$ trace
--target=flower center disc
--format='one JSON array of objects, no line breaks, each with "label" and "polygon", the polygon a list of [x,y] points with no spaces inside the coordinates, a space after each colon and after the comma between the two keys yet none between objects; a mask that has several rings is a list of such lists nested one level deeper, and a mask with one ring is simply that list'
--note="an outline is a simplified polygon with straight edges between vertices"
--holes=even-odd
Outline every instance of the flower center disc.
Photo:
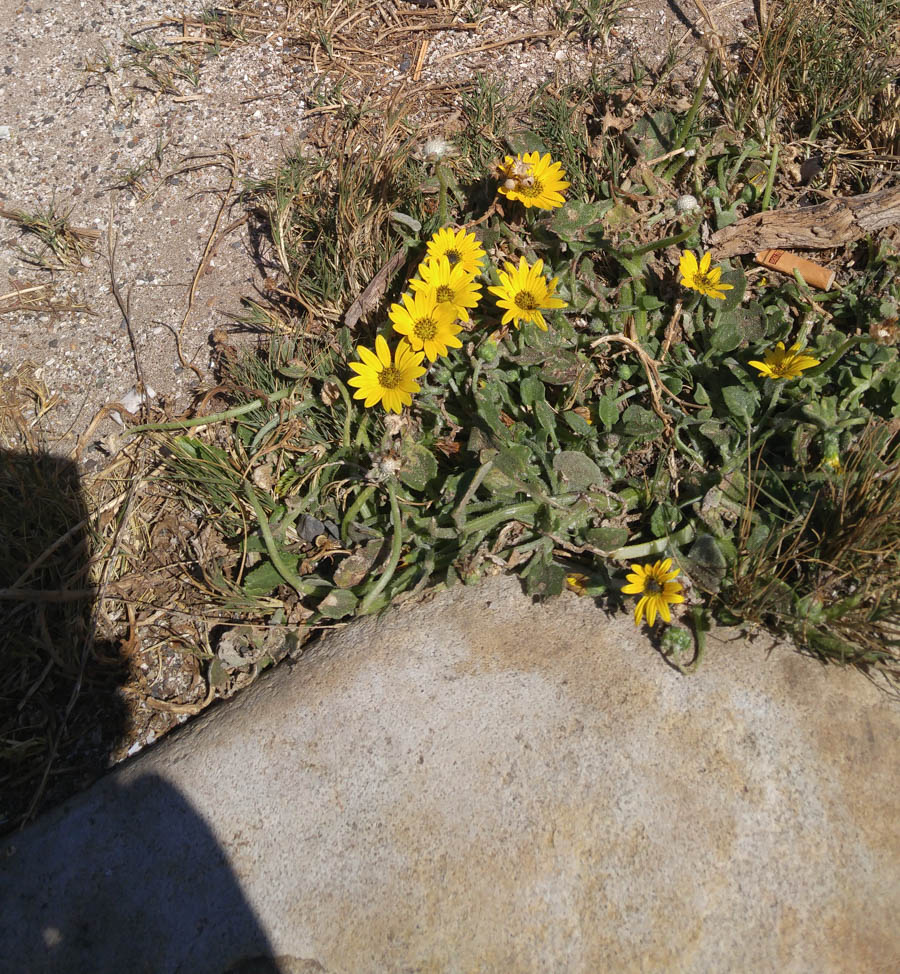
[{"label": "flower center disc", "polygon": [[521,182],[517,188],[518,194],[525,197],[532,198],[540,196],[544,190],[542,184],[538,179],[534,179],[530,186]]},{"label": "flower center disc", "polygon": [[538,305],[538,302],[532,293],[524,290],[517,293],[515,297],[515,304],[522,310],[530,311],[536,309]]},{"label": "flower center disc", "polygon": [[461,255],[456,249],[451,249],[446,252],[446,256],[448,260],[451,267],[454,266],[462,260]]},{"label": "flower center disc", "polygon": [[659,594],[663,592],[663,588],[658,581],[652,578],[648,578],[645,583],[644,590],[646,594]]},{"label": "flower center disc", "polygon": [[454,292],[448,285],[441,285],[436,290],[436,297],[438,302],[451,302],[454,297]]},{"label": "flower center disc", "polygon": [[401,376],[399,370],[392,366],[388,366],[382,370],[378,377],[380,385],[386,389],[394,389],[400,384]]},{"label": "flower center disc", "polygon": [[437,330],[437,326],[433,319],[429,318],[423,318],[415,321],[414,331],[416,336],[421,340],[428,341],[434,338]]}]

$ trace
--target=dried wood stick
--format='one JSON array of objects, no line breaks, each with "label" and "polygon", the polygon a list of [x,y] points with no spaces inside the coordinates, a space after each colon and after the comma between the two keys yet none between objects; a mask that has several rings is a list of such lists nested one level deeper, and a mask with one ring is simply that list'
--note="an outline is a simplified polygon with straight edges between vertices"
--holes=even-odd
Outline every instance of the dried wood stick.
[{"label": "dried wood stick", "polygon": [[795,248],[822,249],[842,246],[875,231],[900,223],[900,185],[878,192],[830,200],[818,205],[796,209],[784,208],[760,213],[744,219],[713,234],[710,241],[717,259],[769,249],[790,249]]}]

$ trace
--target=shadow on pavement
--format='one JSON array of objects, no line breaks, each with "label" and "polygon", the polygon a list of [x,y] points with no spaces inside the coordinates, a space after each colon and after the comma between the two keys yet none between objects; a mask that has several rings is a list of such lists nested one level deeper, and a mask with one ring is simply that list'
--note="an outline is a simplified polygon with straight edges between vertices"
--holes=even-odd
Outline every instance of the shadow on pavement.
[{"label": "shadow on pavement", "polygon": [[184,796],[157,775],[147,775],[121,785],[115,777],[105,779],[70,804],[64,805],[0,845],[0,940],[4,970],[46,974],[210,974],[251,970],[261,974],[286,974],[291,968],[272,959],[267,936],[242,892],[240,884],[215,836]]},{"label": "shadow on pavement", "polygon": [[[117,774],[95,782],[108,766],[111,750],[122,736],[126,713],[120,689],[129,675],[117,638],[105,639],[90,556],[102,547],[83,495],[77,466],[71,460],[36,450],[0,450],[0,832],[11,832],[0,844],[0,970],[26,974],[224,974],[286,974],[315,970],[288,957],[273,961],[267,937],[248,902],[219,842],[201,817],[178,791],[156,775]],[[94,782],[92,788],[20,831],[12,831],[51,805],[58,804]],[[228,842],[241,843],[241,836],[227,836]]]}]

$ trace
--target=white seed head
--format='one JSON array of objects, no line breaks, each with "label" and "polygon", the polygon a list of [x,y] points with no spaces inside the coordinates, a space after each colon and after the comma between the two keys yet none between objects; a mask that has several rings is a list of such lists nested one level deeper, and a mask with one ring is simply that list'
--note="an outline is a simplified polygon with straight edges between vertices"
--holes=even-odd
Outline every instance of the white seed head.
[{"label": "white seed head", "polygon": [[447,140],[436,137],[426,140],[421,149],[421,155],[424,160],[430,162],[435,162],[453,153],[453,147]]},{"label": "white seed head", "polygon": [[676,201],[675,206],[677,213],[688,213],[697,209],[699,204],[695,196],[689,194],[680,196]]}]

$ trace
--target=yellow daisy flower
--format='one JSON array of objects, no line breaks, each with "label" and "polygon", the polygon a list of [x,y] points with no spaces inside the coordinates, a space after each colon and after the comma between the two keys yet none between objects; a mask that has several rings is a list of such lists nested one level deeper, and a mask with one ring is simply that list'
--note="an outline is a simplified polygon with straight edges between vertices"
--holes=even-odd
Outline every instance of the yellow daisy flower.
[{"label": "yellow daisy flower", "polygon": [[521,202],[526,208],[536,207],[542,209],[551,209],[562,206],[565,201],[562,191],[569,187],[570,183],[564,179],[565,173],[559,162],[552,162],[550,154],[541,155],[537,151],[514,157],[507,156],[498,168],[500,178],[499,193],[512,200]]},{"label": "yellow daisy flower", "polygon": [[566,575],[565,580],[566,586],[568,590],[573,592],[579,596],[586,595],[586,587],[589,580],[585,574],[581,573],[573,573]]},{"label": "yellow daisy flower", "polygon": [[641,596],[635,608],[635,624],[639,625],[646,609],[647,620],[650,627],[654,625],[658,613],[667,623],[671,621],[670,604],[680,603],[684,601],[684,596],[680,594],[683,589],[681,583],[673,580],[679,573],[679,569],[671,569],[672,561],[668,558],[649,565],[631,564],[632,573],[625,576],[630,584],[623,587],[622,592],[628,594],[640,594]]},{"label": "yellow daisy flower", "polygon": [[504,272],[499,273],[501,287],[488,287],[489,291],[499,297],[498,306],[506,310],[501,322],[504,325],[511,321],[518,328],[521,321],[532,321],[541,329],[547,331],[547,325],[541,311],[567,307],[567,302],[553,296],[557,281],[555,277],[548,282],[543,275],[543,261],[539,259],[530,268],[524,256],[521,256],[518,268],[510,262],[504,263]]},{"label": "yellow daisy flower", "polygon": [[410,286],[416,293],[434,289],[438,305],[447,305],[455,316],[466,322],[470,320],[468,309],[476,307],[481,296],[480,285],[463,268],[461,263],[451,267],[447,256],[424,261],[418,268],[419,279],[410,280]]},{"label": "yellow daisy flower", "polygon": [[788,379],[800,377],[803,370],[817,366],[821,362],[811,356],[802,354],[802,350],[795,344],[786,352],[784,342],[778,342],[775,348],[766,351],[764,361],[752,361],[748,363],[759,370],[762,375],[774,379]]},{"label": "yellow daisy flower", "polygon": [[447,356],[449,347],[462,348],[462,343],[456,336],[462,328],[455,323],[456,317],[455,309],[447,303],[438,303],[436,289],[431,286],[412,295],[407,292],[402,297],[402,304],[392,304],[388,315],[396,332],[404,336],[415,351],[423,351],[431,363],[439,356]]},{"label": "yellow daisy flower", "polygon": [[475,276],[482,270],[485,252],[481,247],[474,233],[467,233],[463,228],[455,231],[451,228],[445,227],[435,232],[427,245],[426,259],[437,259],[442,256],[447,257],[451,267],[461,266],[466,273]]},{"label": "yellow daisy flower", "polygon": [[686,287],[695,290],[708,297],[716,299],[725,299],[724,291],[733,289],[733,285],[720,282],[722,270],[719,266],[710,268],[711,255],[708,251],[699,262],[691,251],[683,251],[680,261],[681,284]]},{"label": "yellow daisy flower", "polygon": [[418,393],[420,386],[414,381],[426,371],[422,365],[423,353],[414,351],[406,341],[400,341],[393,360],[386,339],[378,335],[375,342],[375,352],[362,346],[357,347],[357,353],[362,362],[349,362],[350,368],[358,374],[348,380],[348,384],[357,388],[353,398],[365,400],[364,405],[368,408],[381,402],[387,411],[400,413],[403,407],[411,404],[413,393]]}]

